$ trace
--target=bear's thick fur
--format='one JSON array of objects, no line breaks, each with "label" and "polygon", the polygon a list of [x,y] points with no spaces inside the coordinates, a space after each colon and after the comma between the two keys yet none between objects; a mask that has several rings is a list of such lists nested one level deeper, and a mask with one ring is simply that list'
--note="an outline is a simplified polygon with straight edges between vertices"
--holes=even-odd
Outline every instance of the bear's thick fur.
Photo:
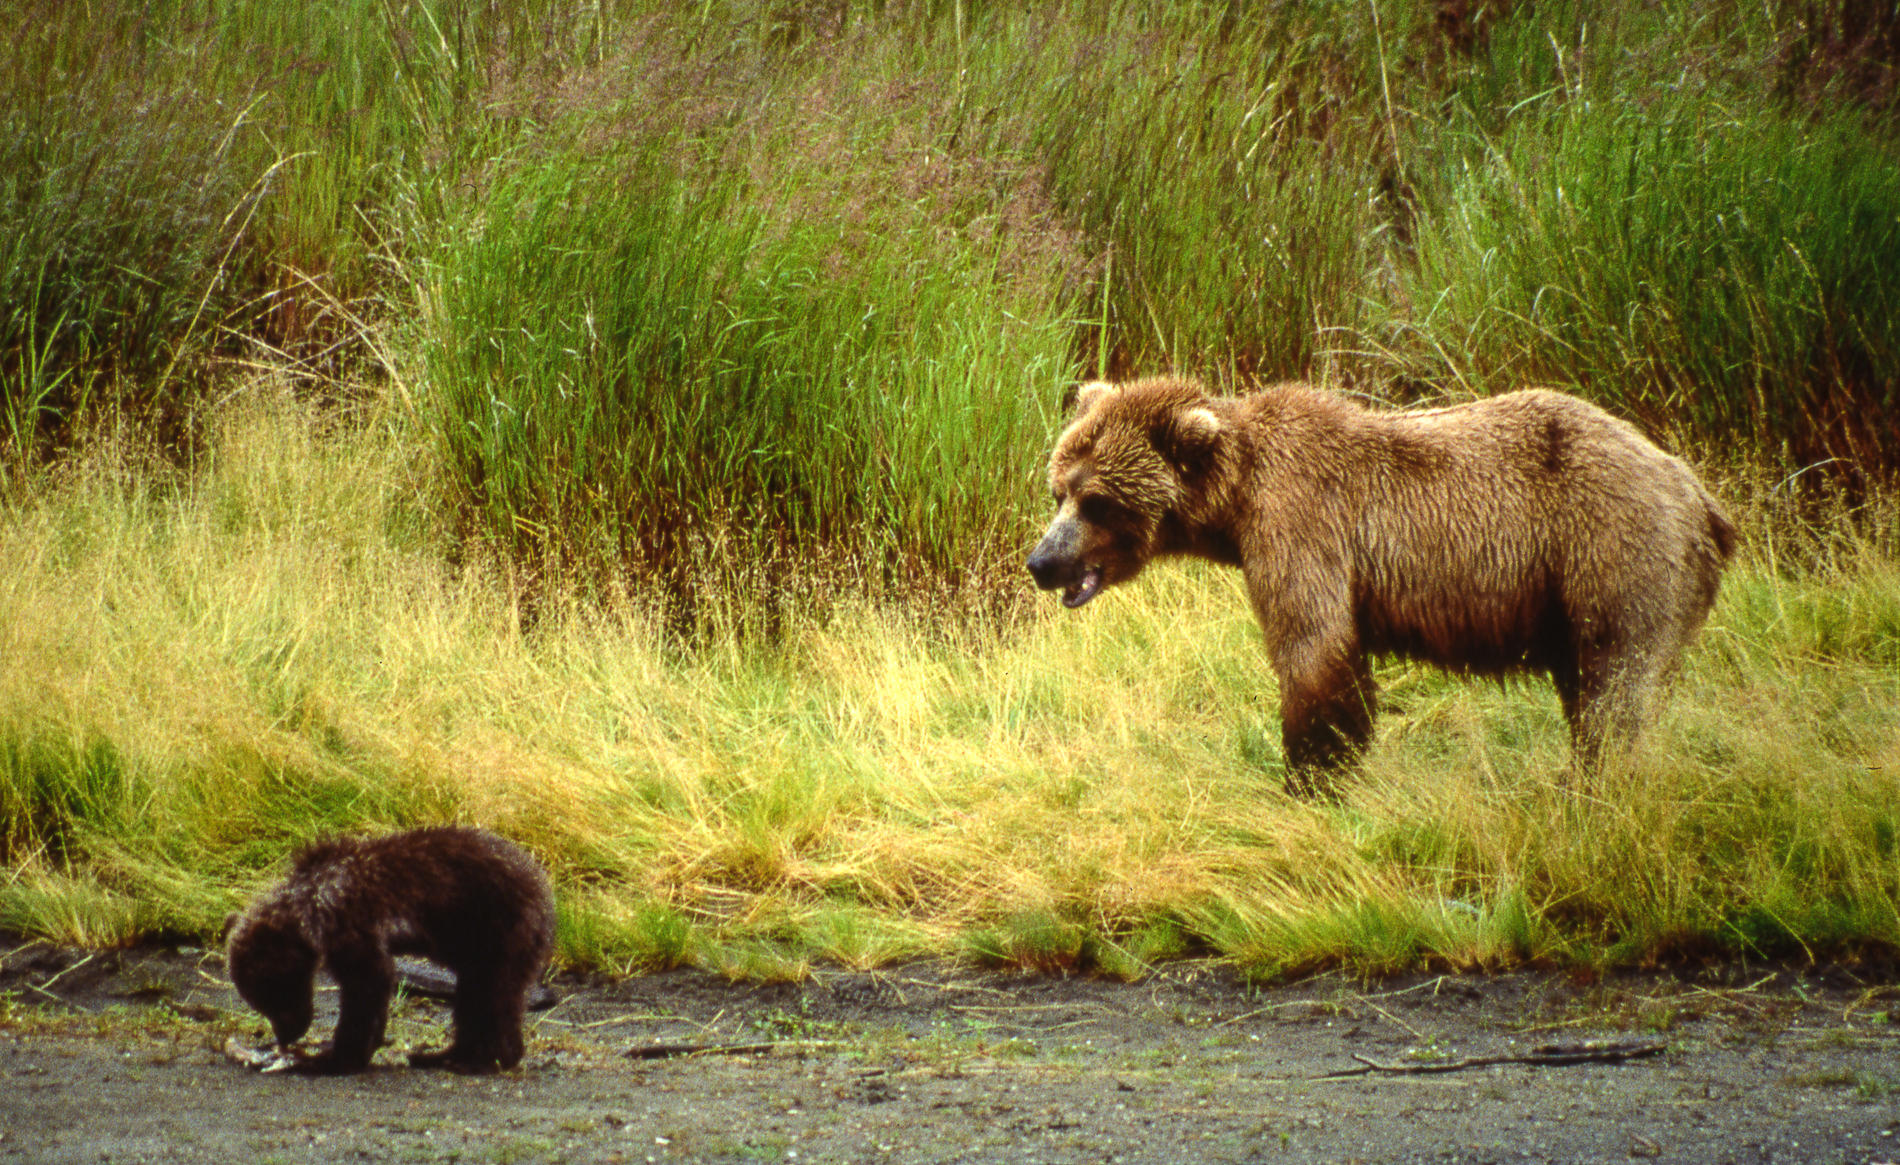
[{"label": "bear's thick fur", "polygon": [[1212,398],[1194,381],[1159,377],[1120,385],[1093,382],[1079,389],[1074,418],[1055,443],[1048,477],[1059,511],[1027,564],[1037,583],[1076,608],[1161,555],[1191,555],[1241,567],[1279,680],[1289,784],[1302,793],[1322,786],[1328,771],[1350,763],[1370,740],[1376,693],[1368,657],[1392,653],[1478,674],[1538,670],[1552,676],[1572,732],[1574,764],[1593,769],[1611,742],[1631,739],[1653,710],[1660,687],[1706,618],[1734,544],[1734,528],[1693,473],[1621,420],[1580,399],[1550,391],[1520,391],[1459,406],[1415,411],[1376,411],[1302,385],[1286,384],[1240,398]]},{"label": "bear's thick fur", "polygon": [[297,1062],[295,1071],[336,1075],[363,1071],[383,1039],[388,1005],[396,980],[395,955],[419,955],[456,972],[452,1043],[445,1050],[411,1055],[409,1063],[478,1073],[513,1067],[523,1055],[522,1023],[527,993],[543,972],[552,951],[555,915],[550,885],[540,865],[522,849],[486,830],[443,826],[368,838],[335,838],[301,850],[287,879],[231,921],[226,967],[241,997],[270,1021],[277,1042],[285,1047],[302,1038],[313,1020],[313,974],[325,968],[339,985],[339,1015],[332,1041],[325,1051]]}]

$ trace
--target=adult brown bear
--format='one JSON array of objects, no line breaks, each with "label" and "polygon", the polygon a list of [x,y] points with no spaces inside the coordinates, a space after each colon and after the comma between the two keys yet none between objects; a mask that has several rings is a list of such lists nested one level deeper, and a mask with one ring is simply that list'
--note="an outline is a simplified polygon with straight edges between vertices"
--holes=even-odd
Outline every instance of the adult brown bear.
[{"label": "adult brown bear", "polygon": [[1592,769],[1612,742],[1630,739],[1651,713],[1665,679],[1705,620],[1734,545],[1734,528],[1693,473],[1626,423],[1579,399],[1551,391],[1521,391],[1450,408],[1379,412],[1296,383],[1237,398],[1212,398],[1194,381],[1160,377],[1119,385],[1094,381],[1079,390],[1074,418],[1055,443],[1048,476],[1059,512],[1026,564],[1041,588],[1061,590],[1064,605],[1077,608],[1162,555],[1190,555],[1241,567],[1280,682],[1283,738],[1292,789],[1309,793],[1362,752],[1370,738],[1376,694],[1368,657],[1391,653],[1477,674],[1541,671],[1552,676],[1571,729],[1575,764]]},{"label": "adult brown bear", "polygon": [[323,966],[339,984],[339,1015],[331,1044],[323,1052],[294,1060],[292,1070],[315,1075],[362,1072],[382,1042],[399,953],[425,957],[456,972],[451,1046],[409,1056],[412,1066],[444,1066],[469,1073],[515,1067],[524,1052],[522,1028],[527,992],[540,976],[552,952],[555,917],[552,894],[544,871],[526,852],[488,830],[441,826],[368,838],[346,837],[322,841],[298,853],[288,878],[231,920],[226,966],[240,997],[270,1020],[277,1043],[284,1049],[302,1037],[312,1022],[314,973]]}]

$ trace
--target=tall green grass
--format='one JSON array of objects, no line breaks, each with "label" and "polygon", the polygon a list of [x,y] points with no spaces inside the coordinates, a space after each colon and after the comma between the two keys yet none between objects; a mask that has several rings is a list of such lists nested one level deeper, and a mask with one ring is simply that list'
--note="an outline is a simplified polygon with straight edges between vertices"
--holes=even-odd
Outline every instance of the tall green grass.
[{"label": "tall green grass", "polygon": [[76,8],[48,5],[28,18],[0,81],[0,180],[5,188],[4,242],[0,242],[0,404],[8,447],[29,450],[65,415],[80,410],[114,375],[154,382],[182,370],[192,373],[237,299],[223,279],[255,208],[262,171],[234,142],[242,113],[172,77],[154,76],[142,64],[148,52],[129,13],[103,20],[84,38]]},{"label": "tall green grass", "polygon": [[1505,387],[1531,378],[1579,387],[1661,427],[1764,446],[1798,466],[1833,457],[1857,481],[1892,469],[1894,161],[1891,128],[1828,76],[1860,74],[1826,20],[1799,25],[1723,0],[1647,5],[1432,6],[1412,3],[936,5],[757,10],[753,5],[371,2],[313,6],[216,2],[45,8],[0,72],[8,98],[0,175],[8,190],[0,363],[9,447],[24,454],[56,443],[90,400],[158,419],[189,447],[202,387],[232,360],[294,368],[321,395],[360,400],[362,364],[396,379],[448,452],[443,493],[472,541],[505,547],[531,575],[635,581],[678,609],[781,602],[790,563],[885,594],[982,590],[1012,545],[1003,514],[1028,496],[1026,467],[1069,375],[1191,370],[1226,385],[1290,375],[1398,384],[1402,392]]},{"label": "tall green grass", "polygon": [[324,5],[286,5],[260,0],[65,3],[28,0],[11,7],[16,37],[0,58],[0,401],[6,448],[29,460],[45,446],[62,444],[95,403],[141,416],[188,447],[201,390],[226,362],[269,360],[329,387],[352,367],[361,319],[387,311],[376,298],[401,247],[393,219],[405,180],[426,171],[451,184],[466,173],[494,125],[482,101],[485,86],[540,61],[587,55],[586,45],[529,36],[553,11],[521,5],[473,7],[430,0],[350,0]]},{"label": "tall green grass", "polygon": [[1071,373],[1063,304],[1047,287],[1011,279],[1002,239],[971,237],[1006,195],[960,207],[949,197],[872,201],[779,223],[739,203],[739,179],[685,170],[659,149],[587,159],[563,153],[512,172],[485,192],[476,229],[449,232],[422,293],[431,310],[423,345],[429,418],[458,491],[481,524],[538,567],[583,567],[594,577],[624,565],[663,583],[672,608],[740,594],[762,611],[857,587],[898,599],[993,588],[1017,547],[1054,405]]},{"label": "tall green grass", "polygon": [[1416,371],[1433,380],[1493,388],[1534,380],[1577,384],[1624,411],[1705,439],[1750,433],[1757,448],[1803,465],[1829,458],[1871,476],[1891,469],[1900,390],[1897,292],[1886,275],[1900,259],[1900,152],[1870,141],[1862,115],[1843,111],[1812,121],[1660,91],[1644,104],[1573,102],[1460,152],[1448,203],[1421,234],[1410,297],[1425,311],[1405,324]]},{"label": "tall green grass", "polygon": [[1379,251],[1378,185],[1389,162],[1377,85],[1378,39],[1363,7],[1293,6],[1245,13],[1217,7],[1111,4],[1072,7],[1053,20],[1040,10],[988,12],[960,49],[963,113],[975,132],[1020,142],[1045,166],[1050,195],[1093,259],[1081,334],[1097,376],[1160,368],[1198,369],[1223,379],[1304,377],[1324,370],[1329,332],[1360,326],[1365,284]]}]

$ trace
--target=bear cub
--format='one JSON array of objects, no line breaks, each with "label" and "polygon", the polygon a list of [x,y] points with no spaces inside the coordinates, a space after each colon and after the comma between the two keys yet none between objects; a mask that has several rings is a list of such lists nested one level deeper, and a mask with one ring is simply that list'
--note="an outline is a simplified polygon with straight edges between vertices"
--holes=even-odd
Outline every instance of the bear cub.
[{"label": "bear cub", "polygon": [[230,921],[227,969],[241,998],[268,1019],[279,1047],[287,1048],[305,1034],[312,1023],[314,975],[322,967],[340,987],[340,1010],[332,1041],[322,1052],[297,1060],[292,1070],[308,1074],[343,1074],[364,1071],[383,1040],[388,1006],[396,981],[395,955],[419,955],[455,972],[452,1040],[448,1048],[409,1056],[410,1065],[479,1073],[514,1067],[523,1055],[522,1025],[527,993],[540,977],[552,952],[555,916],[551,887],[541,866],[520,847],[486,830],[440,826],[375,837],[341,837],[318,842],[296,854],[290,876]]}]

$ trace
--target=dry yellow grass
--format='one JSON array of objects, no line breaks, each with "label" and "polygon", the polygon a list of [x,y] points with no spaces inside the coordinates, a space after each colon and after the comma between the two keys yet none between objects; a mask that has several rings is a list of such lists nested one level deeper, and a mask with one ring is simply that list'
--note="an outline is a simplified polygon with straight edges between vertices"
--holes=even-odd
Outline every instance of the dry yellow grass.
[{"label": "dry yellow grass", "polygon": [[0,792],[0,927],[101,944],[159,931],[204,935],[300,841],[322,832],[454,820],[486,824],[521,840],[550,863],[562,893],[564,957],[615,970],[691,960],[740,976],[798,975],[816,958],[862,966],[944,950],[1047,966],[1086,963],[1132,975],[1150,958],[1209,948],[1265,973],[1339,961],[1366,969],[1547,960],[1640,961],[1687,950],[1846,952],[1900,944],[1900,579],[1889,537],[1843,539],[1830,564],[1792,571],[1755,548],[1743,558],[1662,722],[1624,775],[1566,787],[1566,733],[1546,685],[1465,683],[1402,664],[1382,669],[1390,709],[1366,771],[1336,806],[1298,802],[1281,792],[1274,691],[1233,573],[1168,565],[1077,615],[1049,608],[998,626],[941,625],[918,615],[855,608],[775,642],[675,647],[631,605],[549,607],[526,629],[503,571],[452,564],[432,505],[428,456],[389,418],[332,427],[264,381],[227,408],[196,474],[146,472],[110,443],[6,503],[0,525]]}]

